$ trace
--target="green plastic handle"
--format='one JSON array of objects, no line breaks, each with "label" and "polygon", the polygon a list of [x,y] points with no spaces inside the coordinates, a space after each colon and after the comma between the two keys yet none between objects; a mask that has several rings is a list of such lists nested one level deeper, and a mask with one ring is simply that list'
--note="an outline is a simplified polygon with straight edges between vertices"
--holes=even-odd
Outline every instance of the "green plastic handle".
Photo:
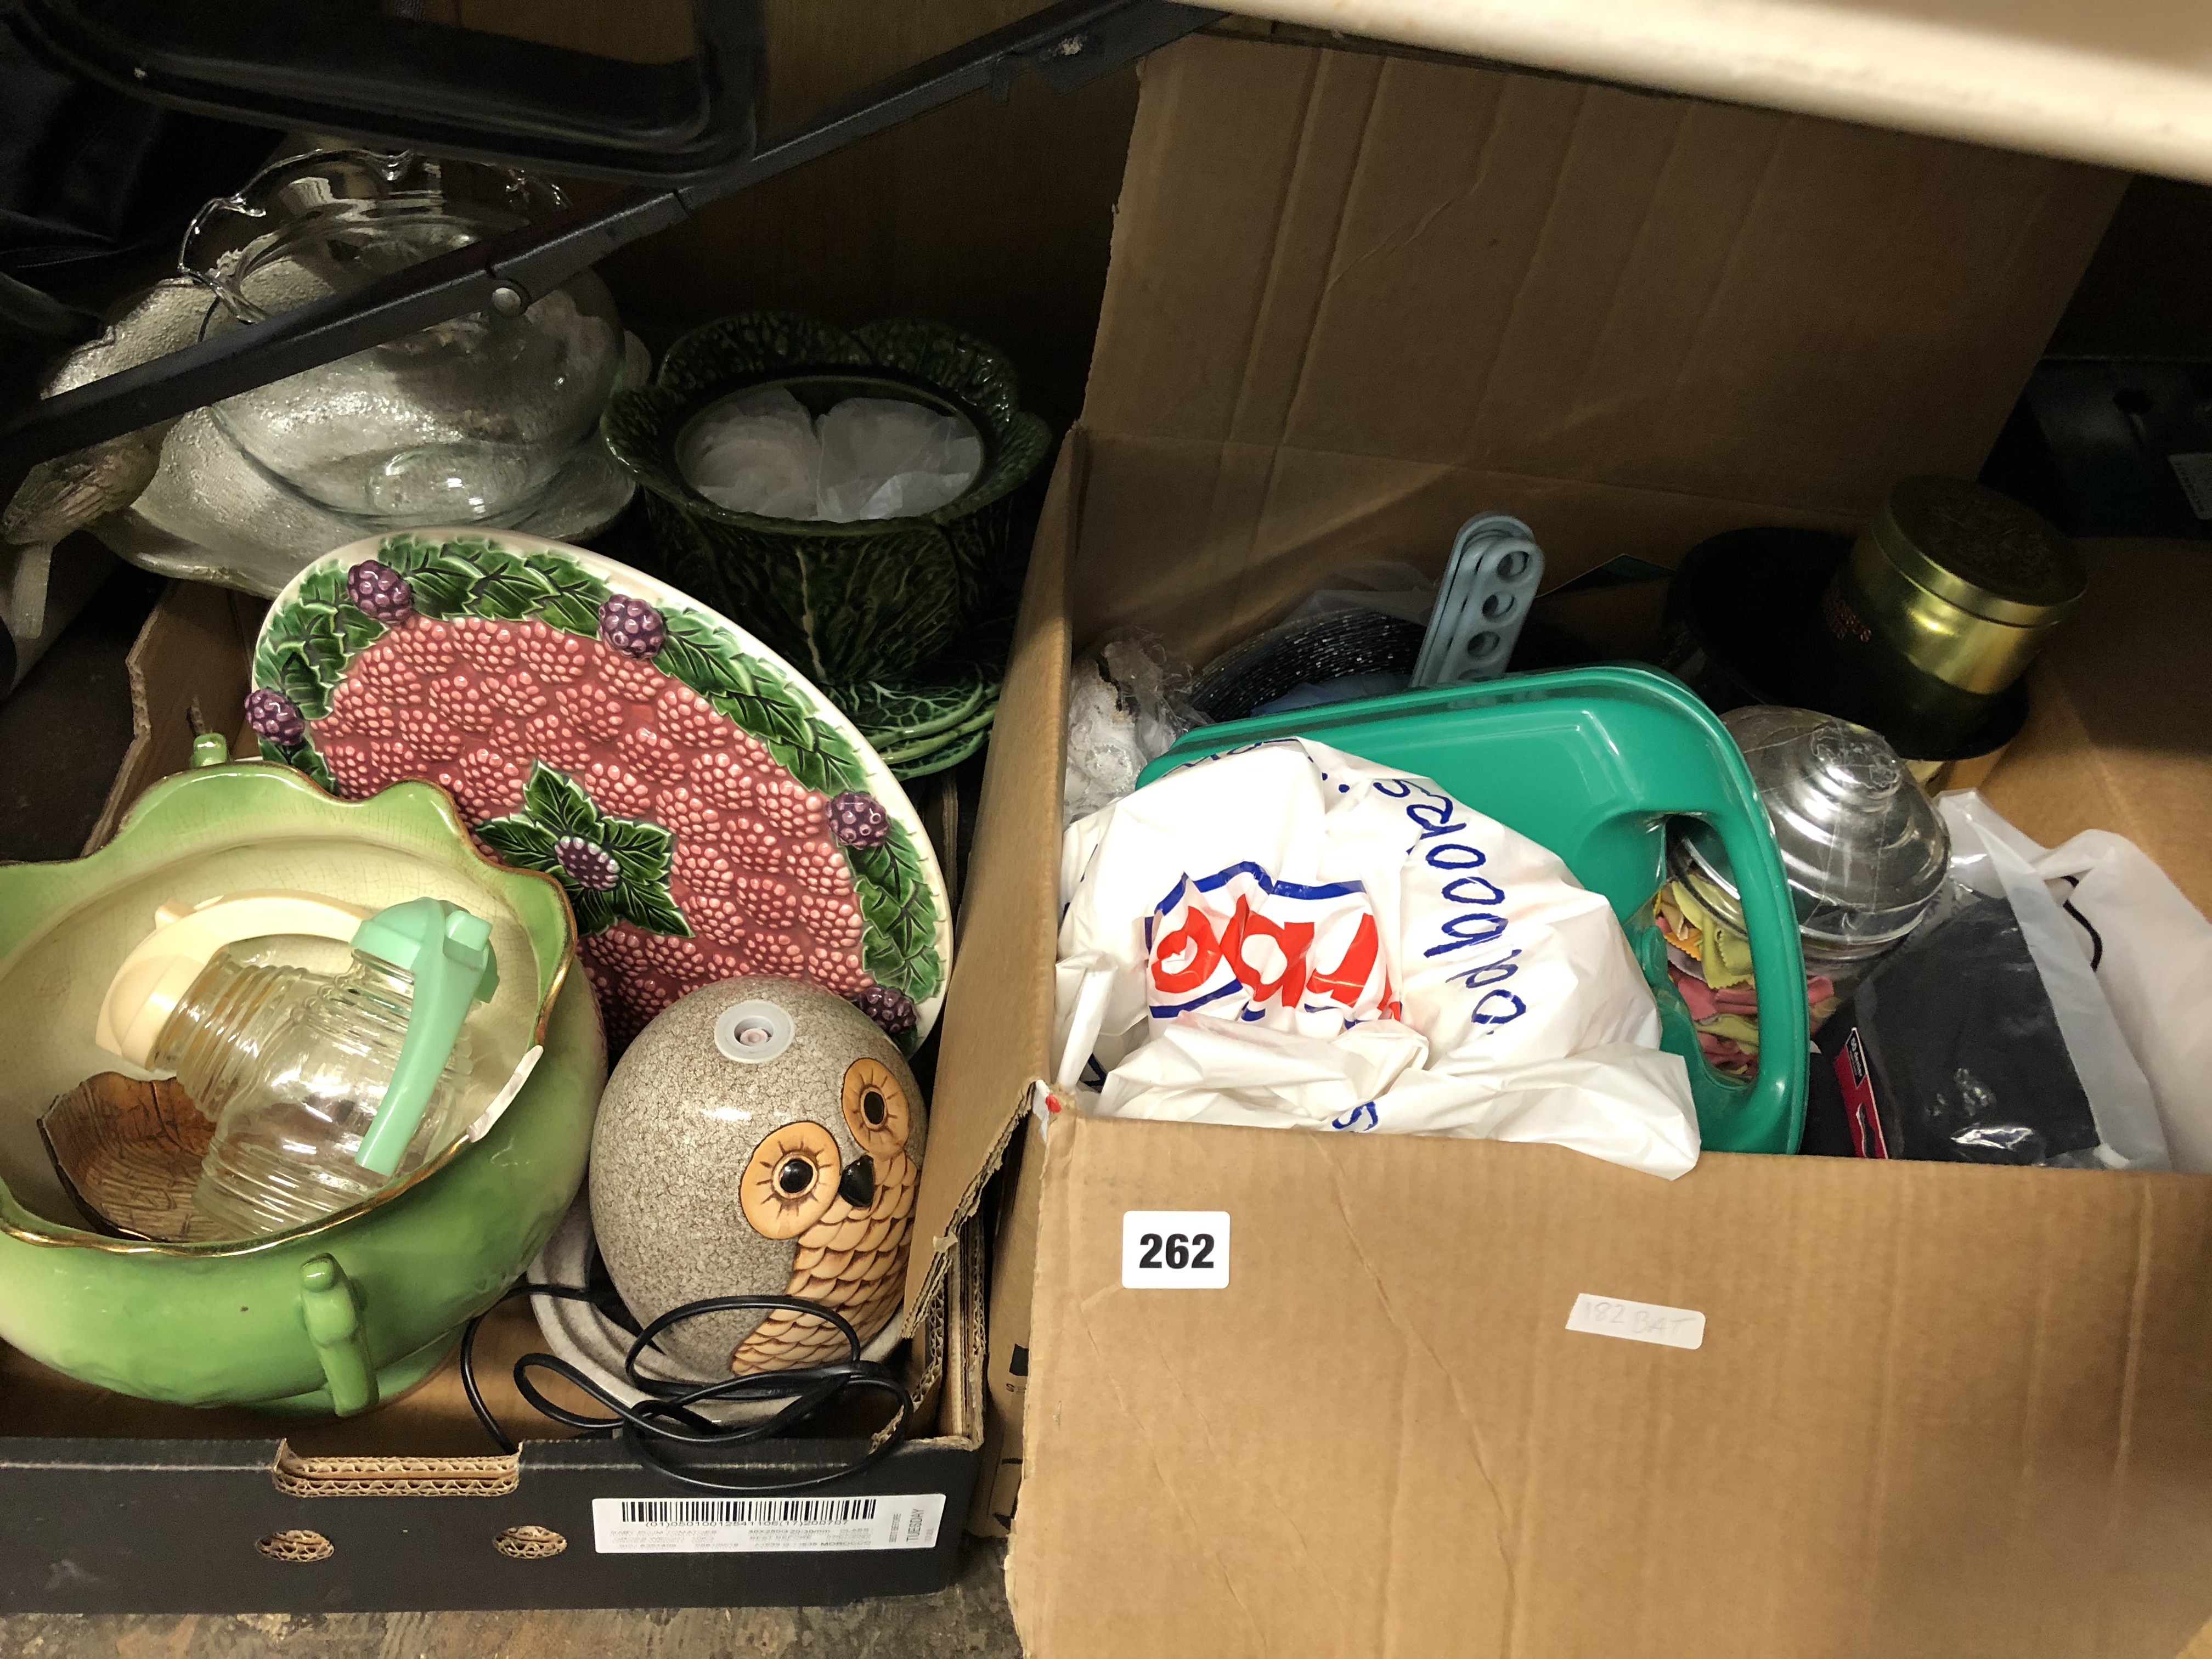
[{"label": "green plastic handle", "polygon": [[394,1174],[449,1060],[472,1003],[490,997],[498,983],[489,922],[455,905],[427,897],[390,908],[364,922],[354,942],[356,948],[410,970],[414,982],[409,1020],[398,1062],[378,1111],[356,1153],[356,1164],[374,1174]]},{"label": "green plastic handle", "polygon": [[334,1257],[325,1253],[311,1258],[300,1268],[302,1319],[321,1364],[334,1414],[343,1417],[356,1414],[379,1404],[380,1389],[368,1347],[354,1287]]},{"label": "green plastic handle", "polygon": [[1698,813],[1718,834],[1734,876],[1752,953],[1760,1054],[1768,1058],[1748,1085],[1735,1114],[1742,1136],[1705,1133],[1715,1149],[1796,1152],[1802,1137],[1805,1101],[1798,1068],[1782,1057],[1805,1055],[1811,1042],[1805,974],[1798,924],[1778,851],[1747,768],[1732,744],[1720,757],[1725,769],[1734,774],[1735,799],[1723,809]]},{"label": "green plastic handle", "polygon": [[[1649,908],[1653,890],[1667,878],[1662,852],[1664,820],[1678,815],[1703,819],[1720,838],[1744,900],[1762,1038],[1759,1074],[1749,1084],[1727,1079],[1703,1059],[1680,999],[1667,1045],[1689,1066],[1704,1147],[1714,1151],[1791,1153],[1801,1142],[1808,1044],[1802,963],[1794,908],[1763,807],[1741,753],[1721,721],[1677,680],[1649,668],[1620,665],[1511,676],[1476,687],[1449,687],[1304,708],[1194,729],[1142,771],[1140,787],[1206,756],[1304,734],[1376,763],[1434,778],[1445,791],[1560,854],[1585,886],[1604,893],[1626,926]],[[1661,960],[1644,963],[1657,994],[1672,999]]]}]

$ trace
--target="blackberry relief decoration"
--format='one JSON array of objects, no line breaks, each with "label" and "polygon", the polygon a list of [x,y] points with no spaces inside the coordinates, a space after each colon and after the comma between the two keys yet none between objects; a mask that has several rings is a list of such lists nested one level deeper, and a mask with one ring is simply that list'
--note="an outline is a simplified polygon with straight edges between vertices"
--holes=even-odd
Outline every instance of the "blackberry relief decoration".
[{"label": "blackberry relief decoration", "polygon": [[488,854],[559,879],[576,915],[585,964],[617,1045],[691,988],[750,973],[811,981],[855,1003],[910,1051],[933,1023],[950,954],[949,906],[925,833],[885,764],[813,687],[744,631],[662,582],[578,550],[517,535],[428,531],[343,549],[307,568],[273,605],[258,644],[246,714],[267,757],[297,767],[337,796],[360,799],[403,779],[421,778],[448,790]]}]

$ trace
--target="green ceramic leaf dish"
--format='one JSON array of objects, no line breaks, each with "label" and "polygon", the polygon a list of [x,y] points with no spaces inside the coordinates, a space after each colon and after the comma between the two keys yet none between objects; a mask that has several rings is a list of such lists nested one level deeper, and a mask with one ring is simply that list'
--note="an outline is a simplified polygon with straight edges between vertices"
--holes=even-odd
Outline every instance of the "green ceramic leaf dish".
[{"label": "green ceramic leaf dish", "polygon": [[948,769],[968,759],[982,749],[989,739],[988,727],[911,760],[893,764],[892,770],[902,781],[911,781]]},{"label": "green ceramic leaf dish", "polygon": [[[848,332],[799,316],[754,312],[724,319],[686,335],[666,352],[653,387],[617,393],[601,422],[611,450],[643,483],[658,551],[672,580],[747,625],[819,684],[836,684],[904,673],[951,646],[965,625],[1019,582],[1011,495],[1043,464],[1051,447],[1048,428],[1021,409],[1013,368],[987,343],[939,324],[882,322]],[[687,433],[707,410],[735,393],[782,384],[816,415],[850,396],[902,398],[964,416],[983,438],[985,468],[968,490],[945,507],[915,516],[841,524],[763,517],[719,506],[690,487],[679,461]]]},{"label": "green ceramic leaf dish", "polygon": [[895,769],[915,763],[933,754],[965,744],[969,738],[987,733],[994,719],[998,705],[995,695],[961,723],[949,730],[882,750],[883,759]]},{"label": "green ceramic leaf dish", "polygon": [[955,664],[940,677],[912,676],[891,680],[869,680],[823,690],[879,752],[948,732],[968,721],[997,696],[998,684],[976,665]]},{"label": "green ceramic leaf dish", "polygon": [[[291,769],[252,763],[214,766],[168,779],[147,793],[108,845],[81,860],[0,867],[0,992],[15,1018],[0,1117],[0,1340],[68,1376],[130,1395],[187,1404],[251,1403],[307,1412],[356,1412],[409,1385],[442,1358],[460,1324],[490,1304],[537,1252],[580,1184],[606,1060],[598,1018],[574,963],[573,923],[558,887],[538,874],[499,866],[478,854],[446,796],[416,783],[356,803],[338,802]],[[85,1230],[40,1146],[33,1123],[53,1100],[118,1063],[92,1042],[97,1009],[115,969],[151,926],[156,905],[273,886],[303,889],[371,906],[428,895],[461,902],[492,921],[501,988],[471,1022],[474,1087],[495,1088],[533,1044],[543,1048],[525,1086],[485,1133],[360,1205],[300,1230],[239,1243],[164,1243],[118,1239]],[[337,1296],[354,1309],[351,1334],[312,1340],[310,1327]]]},{"label": "green ceramic leaf dish", "polygon": [[257,646],[248,714],[268,758],[297,767],[344,799],[364,799],[404,778],[447,789],[483,847],[505,862],[551,874],[567,890],[610,1034],[619,1045],[690,988],[753,972],[807,979],[852,999],[910,1050],[927,1034],[943,995],[951,948],[950,904],[927,837],[890,769],[831,702],[753,636],[664,582],[583,550],[508,532],[423,531],[354,544],[307,567],[271,606]]}]

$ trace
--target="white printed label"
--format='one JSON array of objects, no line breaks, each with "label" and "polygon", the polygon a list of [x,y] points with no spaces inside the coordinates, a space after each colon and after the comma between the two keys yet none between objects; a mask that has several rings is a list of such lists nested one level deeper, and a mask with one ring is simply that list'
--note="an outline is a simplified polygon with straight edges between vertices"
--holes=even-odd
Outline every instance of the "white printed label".
[{"label": "white printed label", "polygon": [[945,1500],[942,1492],[855,1498],[605,1498],[592,1500],[596,1550],[602,1553],[678,1553],[870,1551],[932,1548],[937,1541]]},{"label": "white printed label", "polygon": [[1584,1294],[1578,1295],[1566,1322],[1567,1330],[1695,1350],[1702,1346],[1706,1316],[1699,1311]]},{"label": "white printed label", "polygon": [[2201,520],[2212,520],[2212,453],[2188,453],[2168,456],[2169,463],[2197,518]]},{"label": "white printed label", "polygon": [[1231,1218],[1226,1212],[1124,1212],[1121,1283],[1125,1288],[1224,1289],[1228,1286]]}]

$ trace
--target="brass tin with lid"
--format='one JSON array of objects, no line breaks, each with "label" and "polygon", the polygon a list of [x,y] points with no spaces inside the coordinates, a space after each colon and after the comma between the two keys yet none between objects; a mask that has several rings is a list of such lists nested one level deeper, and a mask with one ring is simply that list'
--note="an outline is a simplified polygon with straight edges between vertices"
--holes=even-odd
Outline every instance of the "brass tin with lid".
[{"label": "brass tin with lid", "polygon": [[2086,586],[2086,569],[2072,542],[2034,512],[1976,483],[1921,476],[1897,483],[1834,579],[1822,605],[1829,627],[1841,640],[1881,641],[1924,672],[1968,694],[1995,695],[2014,684],[2079,599]]}]

